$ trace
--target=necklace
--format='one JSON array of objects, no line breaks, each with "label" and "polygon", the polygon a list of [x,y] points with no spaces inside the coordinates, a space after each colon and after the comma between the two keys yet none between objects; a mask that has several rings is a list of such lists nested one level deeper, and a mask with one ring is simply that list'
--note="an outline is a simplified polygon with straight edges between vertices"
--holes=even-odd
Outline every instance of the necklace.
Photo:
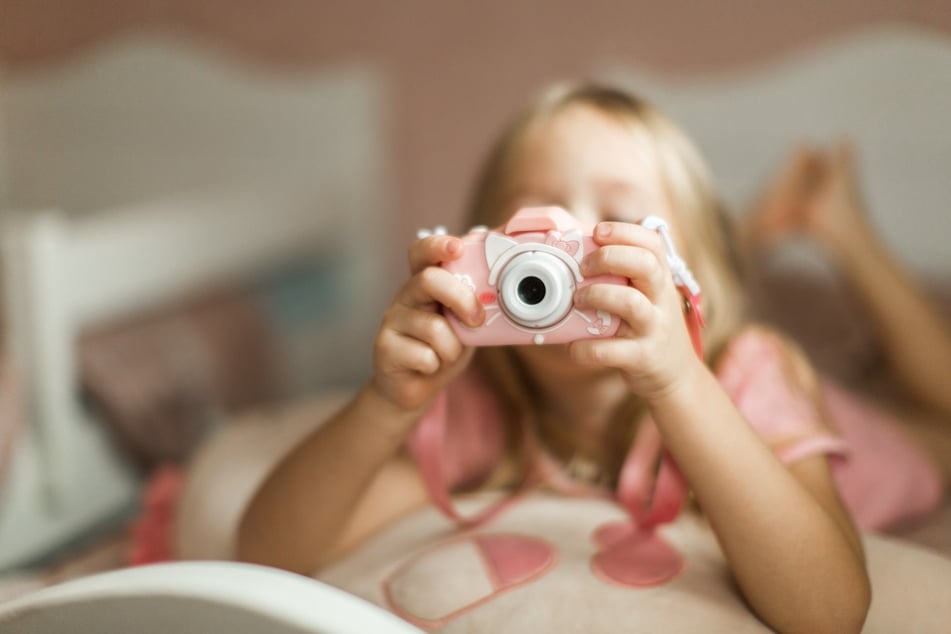
[{"label": "necklace", "polygon": [[608,427],[601,433],[599,443],[586,443],[587,450],[577,442],[577,436],[570,432],[573,426],[562,420],[541,416],[536,417],[535,429],[537,441],[550,466],[559,474],[558,479],[568,483],[572,482],[587,488],[612,489],[616,486],[620,471],[633,441],[633,431],[639,425],[630,422],[644,416],[639,404],[629,401],[621,406],[614,414]]},{"label": "necklace", "polygon": [[572,480],[588,485],[599,487],[606,487],[611,484],[611,480],[602,465],[590,458],[577,454],[570,458],[567,462],[560,465],[563,472]]}]

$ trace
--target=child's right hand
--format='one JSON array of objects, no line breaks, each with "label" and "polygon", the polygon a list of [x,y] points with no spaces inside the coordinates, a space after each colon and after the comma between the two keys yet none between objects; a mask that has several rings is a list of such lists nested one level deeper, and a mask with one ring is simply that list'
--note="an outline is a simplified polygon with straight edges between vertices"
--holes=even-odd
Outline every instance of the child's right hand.
[{"label": "child's right hand", "polygon": [[461,373],[471,359],[474,349],[464,347],[442,313],[442,307],[450,310],[466,324],[475,327],[481,325],[484,319],[484,310],[472,290],[438,265],[459,258],[463,251],[462,241],[454,236],[436,235],[419,240],[410,247],[409,258],[411,278],[398,292],[385,312],[375,343],[374,356],[374,372],[371,385],[386,401],[405,411],[422,411],[443,387]]}]

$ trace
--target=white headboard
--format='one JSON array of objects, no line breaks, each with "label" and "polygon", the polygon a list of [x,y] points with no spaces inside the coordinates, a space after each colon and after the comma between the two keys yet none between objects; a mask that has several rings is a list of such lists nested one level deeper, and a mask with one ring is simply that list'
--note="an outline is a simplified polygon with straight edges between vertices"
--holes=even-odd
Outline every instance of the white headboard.
[{"label": "white headboard", "polygon": [[[662,78],[634,69],[613,67],[605,75],[648,96],[684,126],[699,145],[711,165],[727,201],[742,210],[798,142],[805,140],[828,144],[845,135],[856,144],[861,177],[873,219],[894,249],[914,268],[931,276],[951,273],[951,251],[948,241],[951,229],[951,38],[923,29],[894,27],[857,30],[782,59],[700,77]],[[808,265],[808,253],[794,259],[798,265]]]},{"label": "white headboard", "polygon": [[366,69],[275,76],[233,66],[210,52],[167,39],[138,39],[117,42],[74,65],[28,75],[1,77],[0,112],[6,142],[3,239],[5,338],[20,384],[30,429],[19,445],[0,502],[0,567],[35,556],[128,503],[133,481],[77,400],[76,337],[82,328],[180,298],[203,287],[236,278],[301,253],[326,252],[348,281],[325,336],[328,377],[368,365],[373,333],[384,301],[387,257],[384,90],[378,74]]}]

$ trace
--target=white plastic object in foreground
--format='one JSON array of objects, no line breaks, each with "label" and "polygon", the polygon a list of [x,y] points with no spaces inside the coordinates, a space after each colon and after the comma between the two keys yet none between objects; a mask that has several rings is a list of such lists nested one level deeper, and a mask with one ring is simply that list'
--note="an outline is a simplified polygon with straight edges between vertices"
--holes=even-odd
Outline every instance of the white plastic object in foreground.
[{"label": "white plastic object in foreground", "polygon": [[6,634],[52,634],[67,631],[119,634],[133,631],[142,634],[228,632],[232,634],[254,634],[265,631],[271,634],[342,634],[346,633],[417,634],[421,631],[381,608],[341,590],[309,578],[267,567],[231,562],[178,562],[106,572],[57,585],[0,605],[0,629]]}]

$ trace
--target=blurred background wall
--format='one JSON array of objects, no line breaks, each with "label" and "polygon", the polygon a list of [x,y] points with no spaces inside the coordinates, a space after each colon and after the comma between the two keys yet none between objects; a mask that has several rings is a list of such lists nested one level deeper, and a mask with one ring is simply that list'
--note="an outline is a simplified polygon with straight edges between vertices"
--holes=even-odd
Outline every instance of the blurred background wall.
[{"label": "blurred background wall", "polygon": [[810,0],[803,2],[739,0],[712,3],[597,0],[538,0],[447,3],[436,0],[320,2],[285,0],[0,0],[0,63],[7,74],[32,73],[75,63],[117,39],[160,33],[211,49],[234,64],[280,75],[355,64],[370,66],[380,71],[388,89],[391,144],[381,144],[390,154],[398,219],[413,227],[457,220],[485,146],[512,112],[549,81],[582,75],[607,64],[625,64],[672,76],[687,77],[760,66],[859,27],[901,24],[951,35],[951,3],[933,0]]}]

